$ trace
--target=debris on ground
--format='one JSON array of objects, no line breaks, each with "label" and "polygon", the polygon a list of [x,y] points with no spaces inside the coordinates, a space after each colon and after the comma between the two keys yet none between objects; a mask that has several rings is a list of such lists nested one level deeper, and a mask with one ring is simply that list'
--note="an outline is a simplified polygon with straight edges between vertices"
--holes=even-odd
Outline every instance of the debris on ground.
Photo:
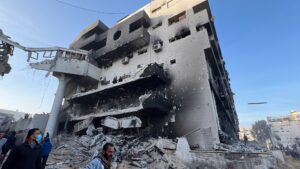
[{"label": "debris on ground", "polygon": [[94,136],[86,135],[80,136],[64,135],[57,139],[57,144],[64,143],[57,147],[52,153],[47,164],[47,169],[77,169],[83,167],[98,154],[105,143],[110,142],[114,144],[116,149],[116,154],[114,160],[118,169],[133,168],[155,168],[159,169],[163,168],[172,169],[182,169],[187,168],[175,155],[177,140],[161,138],[155,139],[147,136],[105,135],[101,133]]},{"label": "debris on ground", "polygon": [[257,144],[253,143],[249,143],[245,144],[244,142],[235,142],[237,143],[229,144],[223,144],[221,143],[215,146],[215,150],[231,152],[232,153],[237,153],[243,152],[248,153],[246,152],[253,153],[265,153],[270,151],[265,147],[263,147]]},{"label": "debris on ground", "polygon": [[236,143],[231,145],[221,144],[215,147],[217,149],[211,151],[191,150],[188,142],[186,138],[169,139],[165,138],[154,138],[146,134],[143,135],[139,133],[132,135],[127,135],[123,133],[111,133],[103,134],[103,127],[97,128],[90,125],[86,125],[90,130],[87,129],[85,135],[78,136],[74,135],[59,135],[57,138],[53,139],[53,144],[56,145],[48,160],[46,169],[81,169],[89,162],[101,152],[101,149],[105,143],[109,142],[114,144],[116,152],[113,162],[113,169],[197,169],[202,168],[211,169],[250,169],[254,168],[261,169],[267,169],[271,168],[278,169],[276,159],[271,153],[255,144],[250,144]]}]

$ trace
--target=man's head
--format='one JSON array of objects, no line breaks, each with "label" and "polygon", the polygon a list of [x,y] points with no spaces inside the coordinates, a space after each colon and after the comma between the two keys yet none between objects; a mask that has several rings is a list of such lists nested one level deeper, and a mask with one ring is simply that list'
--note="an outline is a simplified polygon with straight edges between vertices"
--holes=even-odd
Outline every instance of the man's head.
[{"label": "man's head", "polygon": [[32,140],[30,141],[36,140],[41,133],[39,129],[37,128],[33,128],[35,129],[30,129],[28,132],[26,139],[28,141],[29,141]]},{"label": "man's head", "polygon": [[102,152],[105,158],[109,160],[113,160],[112,159],[114,155],[115,151],[114,145],[110,143],[106,143],[103,147]]}]

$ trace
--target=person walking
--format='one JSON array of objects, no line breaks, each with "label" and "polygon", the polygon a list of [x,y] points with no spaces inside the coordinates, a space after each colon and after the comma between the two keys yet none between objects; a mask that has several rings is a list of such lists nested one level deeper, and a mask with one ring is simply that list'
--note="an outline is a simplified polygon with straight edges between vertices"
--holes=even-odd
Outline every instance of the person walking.
[{"label": "person walking", "polygon": [[0,132],[0,154],[2,154],[2,149],[5,144],[6,144],[7,140],[4,136],[4,132]]},{"label": "person walking", "polygon": [[248,141],[248,137],[244,134],[244,145],[247,146]]},{"label": "person walking", "polygon": [[9,150],[13,149],[15,146],[16,140],[16,136],[15,138],[16,132],[14,131],[12,131],[7,139],[7,140],[5,144],[2,148],[2,150],[1,154],[4,158],[5,157]]},{"label": "person walking", "polygon": [[87,165],[84,169],[110,169],[111,167],[112,160],[114,155],[115,151],[114,145],[110,143],[107,143],[103,146],[102,151],[102,152],[90,162]]},{"label": "person walking", "polygon": [[7,139],[3,136],[5,135],[4,132],[0,132],[0,164],[1,164],[4,158],[4,156],[2,154],[2,149],[6,143],[7,141]]},{"label": "person walking", "polygon": [[38,128],[34,128],[29,130],[26,137],[26,141],[22,144],[15,147],[8,156],[7,160],[3,163],[2,169],[42,169],[41,159],[42,155],[42,148],[39,144],[42,140],[42,136],[39,129]]},{"label": "person walking", "polygon": [[42,146],[42,169],[46,169],[45,168],[47,161],[47,160],[52,149],[52,145],[50,141],[49,134],[48,132],[44,140],[44,142]]}]

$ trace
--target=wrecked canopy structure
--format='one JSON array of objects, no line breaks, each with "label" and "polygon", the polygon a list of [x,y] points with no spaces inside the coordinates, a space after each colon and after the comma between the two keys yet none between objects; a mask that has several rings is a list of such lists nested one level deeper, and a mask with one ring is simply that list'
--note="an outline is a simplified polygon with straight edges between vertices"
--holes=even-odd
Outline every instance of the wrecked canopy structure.
[{"label": "wrecked canopy structure", "polygon": [[[10,64],[8,63],[9,57],[13,55],[14,47],[11,45],[5,42],[0,40],[0,76],[4,76],[4,74],[8,74],[10,72],[11,68]],[[2,30],[0,28],[0,34],[1,38],[2,36],[6,38],[10,38],[8,36],[4,35]]]},{"label": "wrecked canopy structure", "polygon": [[[38,63],[32,67],[45,70],[47,66],[54,70],[59,70],[59,76],[63,75],[64,79],[63,86],[60,86],[57,92],[62,93],[59,99],[55,99],[57,106],[64,100],[60,113],[50,122],[51,116],[47,126],[56,124],[56,119],[60,119],[58,129],[73,127],[77,125],[78,131],[85,129],[92,123],[96,127],[105,126],[108,131],[121,130],[132,130],[132,128],[140,128],[151,132],[152,136],[164,136],[172,138],[186,136],[191,147],[201,149],[211,149],[217,144],[221,142],[227,143],[238,138],[238,120],[234,105],[233,94],[230,87],[230,81],[220,49],[210,9],[207,1],[201,0],[155,0],[144,7],[121,20],[110,28],[98,21],[87,27],[71,45],[71,49],[78,49],[89,51],[89,55],[82,60],[77,57],[62,59],[58,65],[58,58],[55,65],[47,63]],[[67,66],[75,63],[77,67],[71,68]],[[122,126],[125,117],[126,124],[127,128]],[[72,59],[76,58],[76,64]]]}]

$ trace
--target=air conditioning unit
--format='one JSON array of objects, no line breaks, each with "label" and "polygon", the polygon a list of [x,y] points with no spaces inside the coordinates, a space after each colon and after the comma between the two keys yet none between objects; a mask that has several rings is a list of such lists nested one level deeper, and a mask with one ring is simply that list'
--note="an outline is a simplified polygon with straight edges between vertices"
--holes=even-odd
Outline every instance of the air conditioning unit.
[{"label": "air conditioning unit", "polygon": [[109,84],[110,81],[108,81],[107,82],[106,77],[100,77],[99,82],[100,80],[101,85],[105,85]]},{"label": "air conditioning unit", "polygon": [[160,40],[159,40],[153,43],[153,50],[157,53],[161,51],[163,46],[163,42]]},{"label": "air conditioning unit", "polygon": [[122,64],[124,64],[124,65],[129,63],[129,58],[128,57],[124,57],[122,60]]}]

